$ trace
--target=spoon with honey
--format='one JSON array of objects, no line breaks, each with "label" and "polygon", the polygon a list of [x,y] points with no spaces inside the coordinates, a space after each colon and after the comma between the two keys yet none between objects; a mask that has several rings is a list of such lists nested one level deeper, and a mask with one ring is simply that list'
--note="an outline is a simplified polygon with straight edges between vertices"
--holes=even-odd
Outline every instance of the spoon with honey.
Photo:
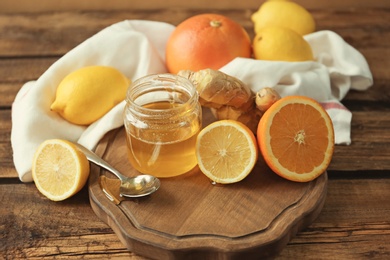
[{"label": "spoon with honey", "polygon": [[75,143],[75,144],[86,156],[89,161],[109,171],[115,175],[121,181],[119,193],[121,197],[129,197],[133,198],[146,196],[151,194],[158,190],[160,186],[160,180],[152,175],[140,175],[133,177],[127,177],[123,175],[117,170],[112,166],[96,154],[82,145]]}]

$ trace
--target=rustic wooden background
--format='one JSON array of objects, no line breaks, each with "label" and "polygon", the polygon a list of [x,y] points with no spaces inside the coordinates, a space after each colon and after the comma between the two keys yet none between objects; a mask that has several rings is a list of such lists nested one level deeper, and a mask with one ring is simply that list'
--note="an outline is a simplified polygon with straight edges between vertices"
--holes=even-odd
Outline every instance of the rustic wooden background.
[{"label": "rustic wooden background", "polygon": [[[173,8],[212,9],[256,9],[265,0],[217,0],[213,1],[207,0],[189,0],[187,1],[167,0],[162,1],[160,0],[90,0],[84,1],[74,0],[1,0],[0,7],[1,12],[35,12],[50,11],[95,10],[136,10]],[[390,1],[386,0],[325,0],[293,0],[309,9],[324,8],[332,8],[341,9],[358,8],[390,7]]]},{"label": "rustic wooden background", "polygon": [[[78,258],[95,259],[120,258],[143,259],[128,251],[109,227],[98,218],[91,209],[86,188],[69,200],[59,203],[52,203],[39,194],[34,185],[21,183],[14,168],[10,141],[11,131],[11,107],[16,94],[25,82],[37,79],[47,68],[71,49],[106,26],[127,19],[157,20],[176,24],[192,15],[205,12],[219,12],[241,23],[253,37],[253,26],[249,18],[263,1],[247,0],[202,0],[198,1],[118,0],[111,1],[51,0],[0,0],[0,201],[0,258],[13,259],[28,259]],[[351,91],[343,101],[344,105],[353,112],[351,146],[337,146],[329,171],[329,182],[327,199],[321,215],[310,227],[299,233],[281,253],[279,259],[388,259],[390,255],[390,177],[390,0],[333,0],[325,1],[297,0],[309,9],[315,17],[319,30],[328,29],[336,32],[365,56],[372,70],[375,85],[365,92]]]}]

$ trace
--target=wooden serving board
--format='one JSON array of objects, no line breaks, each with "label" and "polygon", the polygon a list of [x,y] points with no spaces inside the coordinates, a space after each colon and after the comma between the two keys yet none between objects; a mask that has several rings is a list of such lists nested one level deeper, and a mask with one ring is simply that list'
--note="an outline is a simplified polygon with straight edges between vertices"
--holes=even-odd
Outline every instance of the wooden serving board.
[{"label": "wooden serving board", "polygon": [[[209,179],[201,173],[197,167],[190,172],[178,177],[161,179],[161,188],[149,197],[124,200],[118,205],[109,200],[103,192],[99,181],[102,175],[114,181],[115,177],[110,173],[92,164],[89,182],[89,194],[92,207],[97,216],[111,227],[126,247],[134,253],[155,259],[234,259],[238,258],[249,259],[264,259],[271,258],[278,254],[294,235],[300,230],[308,226],[319,214],[326,198],[327,178],[326,172],[312,182],[304,183],[291,182],[276,175],[265,164],[261,158],[249,176],[239,183],[224,185],[212,185]],[[127,159],[125,132],[123,127],[106,134],[97,147],[95,152],[127,176],[134,176],[138,174],[131,166]]]}]

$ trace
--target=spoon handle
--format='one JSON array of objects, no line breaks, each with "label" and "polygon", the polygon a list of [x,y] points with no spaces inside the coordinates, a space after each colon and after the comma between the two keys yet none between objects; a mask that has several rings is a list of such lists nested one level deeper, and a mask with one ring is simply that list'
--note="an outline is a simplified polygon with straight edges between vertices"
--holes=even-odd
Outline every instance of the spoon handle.
[{"label": "spoon handle", "polygon": [[112,166],[96,154],[90,150],[83,146],[77,143],[74,144],[86,155],[86,156],[89,161],[111,172],[122,181],[126,178],[118,171]]}]

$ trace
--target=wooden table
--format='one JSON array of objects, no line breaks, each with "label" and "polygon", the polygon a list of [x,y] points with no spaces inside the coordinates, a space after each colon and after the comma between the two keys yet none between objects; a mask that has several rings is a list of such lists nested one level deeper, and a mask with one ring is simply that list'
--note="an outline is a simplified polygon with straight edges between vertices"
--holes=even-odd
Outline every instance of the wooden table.
[{"label": "wooden table", "polygon": [[[10,259],[19,258],[80,258],[95,259],[119,258],[144,259],[127,250],[111,229],[93,213],[86,188],[70,199],[56,203],[49,201],[38,192],[33,183],[22,183],[18,178],[13,163],[11,143],[11,106],[17,92],[25,82],[36,79],[54,62],[72,48],[108,25],[127,19],[157,20],[176,24],[188,17],[199,13],[214,12],[226,15],[242,24],[253,38],[253,26],[249,18],[262,1],[227,1],[220,5],[216,2],[202,1],[192,4],[185,1],[168,1],[165,7],[158,1],[137,1],[132,2],[114,1],[112,7],[99,0],[89,8],[78,1],[70,1],[68,6],[63,1],[58,7],[48,1],[42,0],[47,6],[24,1],[25,6],[9,1],[0,3],[0,201],[0,258]],[[318,30],[332,30],[339,34],[366,57],[374,77],[374,86],[365,92],[350,91],[342,103],[353,112],[352,125],[352,144],[348,146],[336,146],[334,156],[329,169],[328,193],[324,207],[318,219],[307,228],[296,235],[279,255],[277,259],[390,259],[390,59],[390,6],[388,1],[325,1],[314,3],[302,0],[314,15],[318,25]],[[57,7],[62,10],[53,11]]]}]

